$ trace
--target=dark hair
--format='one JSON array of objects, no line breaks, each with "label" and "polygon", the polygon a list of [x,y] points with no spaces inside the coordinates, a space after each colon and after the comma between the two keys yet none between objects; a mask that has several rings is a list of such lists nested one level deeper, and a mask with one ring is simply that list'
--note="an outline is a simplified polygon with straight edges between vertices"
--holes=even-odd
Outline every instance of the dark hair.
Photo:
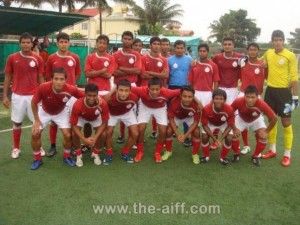
[{"label": "dark hair", "polygon": [[161,42],[161,39],[159,37],[155,36],[151,38],[150,41],[150,46],[153,42],[158,41],[156,42]]},{"label": "dark hair", "polygon": [[96,40],[96,43],[101,40],[103,40],[107,42],[107,44],[109,44],[109,40],[108,36],[104,35],[99,35]]},{"label": "dark hair", "polygon": [[22,39],[30,39],[31,41],[32,42],[33,42],[33,38],[31,34],[27,32],[21,34],[19,39],[19,43],[21,43]]},{"label": "dark hair", "polygon": [[132,32],[130,31],[124,31],[122,34],[121,38],[123,38],[125,36],[130,36],[133,40],[134,37]]},{"label": "dark hair", "polygon": [[208,44],[204,43],[203,43],[198,46],[198,50],[199,52],[200,48],[204,48],[208,51],[206,52],[209,52],[209,48]]},{"label": "dark hair", "polygon": [[220,96],[224,97],[225,102],[227,98],[227,95],[225,91],[221,89],[215,89],[212,94],[212,96],[213,100],[216,96]]},{"label": "dark hair", "polygon": [[188,85],[187,86],[183,86],[181,89],[181,93],[183,93],[183,91],[185,91],[192,92],[193,96],[195,93],[195,91],[192,86]]},{"label": "dark hair", "polygon": [[230,37],[224,37],[222,41],[223,44],[225,41],[231,41],[234,45],[234,39]]},{"label": "dark hair", "polygon": [[125,79],[120,80],[117,84],[117,89],[119,86],[123,86],[131,88],[131,84],[129,80]]},{"label": "dark hair", "polygon": [[247,49],[248,51],[250,47],[254,47],[258,49],[259,50],[260,49],[258,44],[254,42],[253,42],[249,44],[248,43]]},{"label": "dark hair", "polygon": [[284,31],[278,30],[274,30],[272,33],[271,40],[274,41],[272,40],[276,37],[283,38],[281,39],[285,40],[285,36],[283,32]]},{"label": "dark hair", "polygon": [[137,38],[135,40],[134,38],[133,45],[137,43],[142,43],[142,44],[144,43],[140,40],[142,39]]},{"label": "dark hair", "polygon": [[157,77],[155,77],[151,78],[148,82],[148,87],[152,86],[153,85],[158,85],[162,86],[162,84],[161,79]]},{"label": "dark hair", "polygon": [[170,40],[167,38],[162,38],[161,37],[160,42],[168,42],[170,45]]},{"label": "dark hair", "polygon": [[185,48],[186,45],[184,41],[182,40],[176,40],[174,44],[174,48],[175,47],[178,45],[183,45]]},{"label": "dark hair", "polygon": [[85,93],[91,92],[95,92],[98,93],[98,89],[99,90],[97,85],[96,85],[92,83],[89,83],[85,85]]},{"label": "dark hair", "polygon": [[65,78],[67,78],[67,74],[64,68],[62,67],[58,67],[53,69],[51,77],[53,78],[55,73],[64,74]]},{"label": "dark hair", "polygon": [[69,41],[70,39],[70,37],[67,33],[61,32],[57,34],[56,38],[57,42],[62,39],[67,40]]},{"label": "dark hair", "polygon": [[256,94],[258,96],[259,95],[258,90],[256,87],[257,86],[251,85],[250,85],[246,87],[245,92],[244,90],[245,95],[250,94]]}]

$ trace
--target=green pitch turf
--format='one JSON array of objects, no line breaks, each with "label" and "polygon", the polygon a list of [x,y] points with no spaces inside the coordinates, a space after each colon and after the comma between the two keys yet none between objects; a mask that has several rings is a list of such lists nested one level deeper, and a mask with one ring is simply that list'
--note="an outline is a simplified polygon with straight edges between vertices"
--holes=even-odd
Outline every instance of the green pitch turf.
[{"label": "green pitch turf", "polygon": [[[300,218],[300,181],[299,124],[299,109],[294,114],[294,130],[295,134],[292,167],[284,168],[279,164],[283,152],[282,133],[279,133],[278,142],[279,157],[263,162],[260,168],[253,167],[250,161],[250,155],[241,158],[241,162],[225,167],[216,162],[219,152],[213,151],[211,160],[208,164],[192,165],[190,150],[175,142],[173,155],[169,161],[158,165],[153,162],[152,157],[154,141],[147,137],[145,146],[146,152],[145,160],[138,164],[128,165],[120,160],[119,153],[120,145],[115,144],[116,151],[112,166],[95,166],[86,154],[84,161],[84,166],[80,168],[70,168],[62,163],[61,145],[58,145],[60,152],[54,159],[45,158],[43,167],[36,171],[29,170],[32,159],[32,154],[30,146],[30,128],[23,130],[22,139],[22,156],[16,160],[10,159],[11,141],[11,132],[0,133],[0,225],[48,225],[86,225],[93,224],[118,225],[135,224],[139,225],[214,224],[251,224],[255,225],[264,224],[288,225],[299,224]],[[115,207],[128,206],[132,213],[95,213],[93,208],[98,206],[108,205]],[[10,124],[8,112],[1,108],[0,113],[0,130],[10,128]],[[200,207],[202,213],[189,213],[190,206]],[[152,210],[147,213],[142,206],[156,207],[156,214]],[[184,211],[174,209],[176,204],[185,204]],[[133,211],[133,204],[141,206],[139,214]],[[209,212],[209,206],[217,206],[219,210]],[[44,134],[44,148],[48,147],[47,138]]]}]

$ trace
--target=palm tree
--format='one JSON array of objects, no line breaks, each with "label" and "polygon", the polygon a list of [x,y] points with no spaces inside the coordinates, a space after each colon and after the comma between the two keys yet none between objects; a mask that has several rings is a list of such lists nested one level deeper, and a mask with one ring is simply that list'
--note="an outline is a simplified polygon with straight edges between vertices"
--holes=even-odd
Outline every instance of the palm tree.
[{"label": "palm tree", "polygon": [[[100,36],[103,32],[102,21],[103,21],[102,16],[103,11],[107,11],[109,15],[110,14],[112,13],[112,9],[109,5],[107,1],[108,0],[81,0],[83,1],[80,1],[84,3],[80,10],[79,11],[89,6],[93,6],[98,8],[99,16],[99,21],[100,23],[99,28]],[[122,3],[130,5],[134,5],[135,3],[131,0],[112,0],[117,3]]]},{"label": "palm tree", "polygon": [[137,5],[134,6],[133,10],[136,15],[141,19],[141,25],[144,25],[149,26],[149,30],[155,33],[156,27],[161,25],[165,25],[169,23],[177,23],[181,24],[180,22],[174,19],[175,18],[183,15],[183,11],[180,4],[178,4],[170,5],[170,0],[144,0],[143,4],[145,4],[143,8]]}]

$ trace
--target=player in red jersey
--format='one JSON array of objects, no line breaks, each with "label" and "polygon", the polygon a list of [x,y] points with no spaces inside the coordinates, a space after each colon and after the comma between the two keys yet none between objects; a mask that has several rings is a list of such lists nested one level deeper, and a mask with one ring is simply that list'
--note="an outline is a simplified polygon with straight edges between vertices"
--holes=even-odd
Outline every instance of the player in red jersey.
[{"label": "player in red jersey", "polygon": [[[140,86],[148,86],[148,82],[151,78],[156,77],[160,78],[163,84],[166,81],[169,75],[169,69],[167,59],[161,56],[160,53],[160,38],[158,37],[152,37],[150,40],[150,53],[142,57],[142,66],[141,81]],[[154,117],[153,117],[152,122],[152,133],[150,137],[154,139],[156,139],[157,135],[157,124]]]},{"label": "player in red jersey", "polygon": [[231,38],[224,38],[222,44],[223,42],[223,48],[224,52],[218,54],[213,57],[212,59],[217,65],[219,69],[219,74],[220,78],[219,87],[220,88],[226,91],[227,97],[227,103],[230,104],[237,98],[238,94],[238,89],[237,89],[239,77],[239,68],[238,63],[239,59],[243,56],[241,54],[234,51],[234,40]]},{"label": "player in red jersey", "polygon": [[[82,152],[80,142],[81,141],[88,147],[92,148],[92,152],[91,157],[94,158],[94,165],[100,165],[101,161],[99,156],[100,150],[100,138],[105,138],[105,131],[109,117],[109,113],[108,106],[106,102],[103,98],[97,96],[99,90],[96,84],[90,83],[85,86],[85,97],[78,99],[74,104],[71,115],[70,120],[73,132],[72,138],[75,139],[75,143],[74,147],[76,148],[75,152],[77,156],[76,162],[76,166],[81,167],[83,166],[82,156]],[[81,130],[85,123],[89,123],[95,131],[94,135],[90,137],[85,137]]]},{"label": "player in red jersey", "polygon": [[176,96],[180,95],[180,90],[170,90],[163,87],[160,79],[156,77],[149,79],[148,86],[140,87],[133,87],[132,90],[133,93],[140,97],[138,108],[138,117],[139,135],[137,143],[137,153],[134,159],[136,163],[142,160],[144,153],[144,135],[147,124],[152,116],[156,119],[158,126],[158,134],[157,141],[155,149],[154,158],[156,163],[162,163],[161,154],[165,140],[166,134],[166,129],[168,124],[167,115],[167,101]]},{"label": "player in red jersey", "polygon": [[[5,76],[3,92],[3,105],[7,108],[11,107],[11,120],[13,124],[12,136],[13,142],[13,148],[10,156],[14,159],[18,158],[20,153],[20,140],[22,131],[21,126],[24,119],[25,115],[33,122],[33,116],[31,108],[31,100],[34,93],[36,89],[44,80],[43,74],[44,66],[42,58],[32,52],[31,48],[33,37],[28,33],[23,33],[20,37],[19,41],[21,49],[21,51],[10,55],[8,57],[5,68]],[[11,103],[8,97],[8,91],[11,84],[12,84],[12,92]],[[44,150],[43,153],[44,156]]]},{"label": "player in red jersey", "polygon": [[[124,79],[126,79],[130,81],[132,86],[136,86],[136,82],[138,81],[138,76],[140,75],[142,66],[141,61],[141,56],[139,52],[133,50],[132,48],[133,40],[133,36],[132,32],[128,31],[124,31],[122,35],[122,49],[113,54],[116,64],[116,69],[114,73],[114,83],[117,84],[119,80]],[[121,123],[120,126],[120,135],[118,138],[117,142],[119,143],[123,143],[124,141],[125,126]]]},{"label": "player in red jersey", "polygon": [[208,59],[209,46],[208,45],[204,43],[205,44],[200,44],[198,47],[198,51],[200,60],[195,62],[194,62],[189,74],[189,81],[195,90],[195,96],[202,104],[204,106],[211,102],[212,94],[213,90],[218,88],[218,83],[220,79],[219,77],[219,73],[217,65],[211,60]]},{"label": "player in red jersey", "polygon": [[32,129],[32,140],[31,142],[34,155],[34,160],[31,167],[32,170],[36,170],[42,165],[42,161],[40,149],[41,145],[41,135],[42,131],[47,125],[51,121],[55,122],[62,132],[64,140],[63,145],[64,148],[63,161],[70,166],[75,166],[75,162],[71,156],[71,131],[69,109],[68,102],[72,96],[76,98],[80,98],[85,95],[78,89],[72,85],[66,84],[67,74],[63,68],[55,68],[53,72],[52,81],[45,83],[41,84],[37,89],[33,97],[31,102],[32,110],[34,117],[34,123]]},{"label": "player in red jersey", "polygon": [[[208,162],[210,157],[209,150],[209,139],[211,138],[216,146],[220,146],[223,140],[225,139],[225,142],[223,143],[220,158],[220,162],[224,165],[230,164],[227,156],[231,148],[231,144],[232,136],[237,136],[239,135],[238,131],[235,126],[234,121],[234,112],[231,106],[225,103],[226,101],[226,92],[221,89],[217,89],[213,91],[212,98],[212,102],[205,106],[202,111],[202,115],[201,120],[203,128],[202,141],[203,157],[201,158],[201,162],[204,163]],[[218,139],[214,134],[216,130],[221,132],[221,137]]]},{"label": "player in red jersey", "polygon": [[106,144],[106,154],[105,158],[103,162],[104,165],[108,165],[112,163],[113,149],[112,141],[114,128],[119,121],[124,123],[127,128],[128,126],[129,133],[127,142],[122,149],[121,153],[121,157],[125,162],[130,163],[134,162],[132,158],[129,153],[132,147],[136,142],[138,135],[138,128],[137,124],[136,113],[134,109],[139,98],[131,92],[131,85],[130,81],[126,80],[120,80],[117,86],[116,92],[113,93],[107,103],[108,103],[110,116],[106,133],[107,133]]},{"label": "player in red jersey", "polygon": [[[260,165],[259,154],[264,150],[266,146],[268,133],[273,128],[277,121],[277,117],[271,108],[263,100],[258,98],[259,91],[255,86],[251,85],[244,90],[245,96],[237,99],[231,105],[233,109],[238,111],[238,114],[235,119],[235,124],[237,129],[241,132],[245,129],[251,129],[255,132],[256,140],[256,147],[254,152],[252,156],[252,163],[258,166]],[[240,149],[240,144],[238,139],[232,139],[232,148],[234,152],[234,161],[239,161]],[[266,115],[269,121],[268,127],[266,127],[264,120],[263,115]]]},{"label": "player in red jersey", "polygon": [[88,55],[86,59],[85,68],[85,72],[86,76],[88,79],[88,83],[92,83],[97,85],[99,90],[99,95],[102,96],[108,94],[108,93],[111,89],[110,79],[115,69],[115,62],[114,57],[107,53],[107,49],[109,44],[109,38],[105,35],[101,35],[97,37],[96,42],[96,51]]},{"label": "player in red jersey", "polygon": [[[244,96],[244,92],[246,88],[250,85],[254,85],[258,89],[258,93],[260,97],[261,96],[263,92],[263,90],[264,82],[267,77],[267,70],[265,67],[264,61],[259,59],[258,57],[259,49],[259,45],[255,43],[251,43],[247,46],[248,56],[246,57],[241,58],[240,63],[239,61],[240,67],[240,77],[241,81],[240,92],[238,96],[239,97],[240,97]],[[246,129],[242,132],[242,136],[244,145],[241,151],[241,154],[246,154],[252,150],[249,146],[248,137],[248,129]]]},{"label": "player in red jersey", "polygon": [[[60,33],[56,36],[57,42],[58,51],[50,55],[46,63],[46,76],[47,80],[50,80],[52,73],[55,68],[62,68],[66,71],[67,77],[67,84],[75,86],[76,84],[76,80],[80,77],[81,73],[80,61],[78,55],[75,54],[69,51],[70,42],[70,38],[68,34],[64,33]],[[47,157],[53,157],[56,153],[56,146],[57,126],[51,122],[49,129],[49,135],[51,146],[47,153]],[[69,104],[72,105],[76,99],[72,98]]]},{"label": "player in red jersey", "polygon": [[[173,99],[172,99],[168,107],[168,116],[169,122],[167,130],[167,136],[165,144],[166,150],[162,156],[162,160],[166,162],[172,154],[172,141],[173,143],[172,136],[174,132],[177,139],[182,144],[186,138],[191,135],[192,137],[192,159],[194,164],[200,164],[199,154],[198,156],[200,145],[200,130],[198,126],[200,118],[200,109],[197,102],[194,100],[194,96],[195,92],[193,88],[189,86],[181,88],[181,95]],[[179,125],[185,123],[187,124],[189,128],[186,133],[182,133],[177,129]]]}]

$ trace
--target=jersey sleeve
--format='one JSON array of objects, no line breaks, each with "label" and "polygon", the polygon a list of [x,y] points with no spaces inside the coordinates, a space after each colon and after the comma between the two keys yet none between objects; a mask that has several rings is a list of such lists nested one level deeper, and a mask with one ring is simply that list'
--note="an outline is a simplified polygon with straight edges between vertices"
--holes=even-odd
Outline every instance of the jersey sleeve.
[{"label": "jersey sleeve", "polygon": [[101,99],[102,103],[101,101],[102,107],[101,105],[102,111],[101,116],[102,122],[107,122],[109,119],[109,110],[107,102],[103,99]]},{"label": "jersey sleeve", "polygon": [[162,57],[163,62],[164,66],[164,69],[163,69],[167,74],[169,78],[169,67],[168,62],[166,58]]},{"label": "jersey sleeve", "polygon": [[238,103],[239,99],[240,98],[236,99],[232,102],[231,106],[234,111],[236,111],[238,108]]},{"label": "jersey sleeve", "polygon": [[142,64],[141,55],[137,53],[138,54],[134,54],[136,55],[136,60],[134,66],[136,68],[142,69]]},{"label": "jersey sleeve", "polygon": [[203,126],[207,126],[208,124],[208,118],[207,113],[205,109],[205,107],[202,111],[201,120],[201,122]]},{"label": "jersey sleeve", "polygon": [[298,71],[297,60],[295,54],[292,54],[290,58],[289,68],[290,76],[291,81],[298,81],[298,73],[297,69]]},{"label": "jersey sleeve", "polygon": [[175,100],[171,100],[170,104],[168,105],[167,114],[169,119],[173,119],[175,116],[174,110],[176,109],[174,109],[175,105],[174,102],[175,104]]},{"label": "jersey sleeve", "polygon": [[166,88],[164,89],[166,97],[169,99],[170,99],[179,95],[180,95],[180,91],[182,90],[178,89],[172,90]]},{"label": "jersey sleeve", "polygon": [[78,100],[74,103],[71,113],[70,120],[70,124],[74,126],[76,126],[78,122],[79,116],[81,111],[80,106],[80,101]]},{"label": "jersey sleeve", "polygon": [[232,110],[231,106],[229,106],[228,115],[228,121],[227,122],[228,126],[233,127],[235,123],[235,117],[233,109]]},{"label": "jersey sleeve", "polygon": [[80,77],[81,73],[81,66],[79,57],[76,55],[75,60],[76,60],[76,64],[75,73],[76,77]]},{"label": "jersey sleeve", "polygon": [[72,96],[78,99],[84,97],[85,96],[84,92],[79,89],[78,88],[74,86],[70,86],[72,89]]},{"label": "jersey sleeve", "polygon": [[220,80],[220,78],[218,66],[214,63],[213,64],[213,82],[219,82]]},{"label": "jersey sleeve", "polygon": [[5,74],[13,74],[13,58],[11,54],[7,59],[5,67]]},{"label": "jersey sleeve", "polygon": [[108,67],[108,72],[109,74],[113,74],[116,69],[116,65],[115,58],[112,56],[110,56],[110,63]]},{"label": "jersey sleeve", "polygon": [[32,102],[35,104],[38,104],[42,99],[42,95],[43,85],[41,85],[37,87],[37,89],[32,98]]},{"label": "jersey sleeve", "polygon": [[192,66],[189,72],[188,76],[188,80],[191,85],[193,84],[194,76],[194,68],[193,70],[194,66]]},{"label": "jersey sleeve", "polygon": [[44,74],[45,70],[44,72],[45,68],[44,61],[42,58],[43,57],[38,56],[37,59],[39,64],[38,69],[38,75],[44,77]]},{"label": "jersey sleeve", "polygon": [[276,116],[276,115],[272,109],[267,103],[262,100],[261,101],[261,105],[263,113],[267,116],[269,120],[271,120],[277,117]]},{"label": "jersey sleeve", "polygon": [[137,96],[139,96],[139,97],[147,90],[143,87],[131,87],[131,92]]},{"label": "jersey sleeve", "polygon": [[52,56],[49,56],[48,60],[46,61],[45,70],[45,77],[47,81],[51,80],[51,76],[53,69],[52,67],[53,63]]},{"label": "jersey sleeve", "polygon": [[87,72],[89,72],[93,70],[92,67],[92,59],[91,55],[88,55],[86,59],[84,71],[86,75]]}]

